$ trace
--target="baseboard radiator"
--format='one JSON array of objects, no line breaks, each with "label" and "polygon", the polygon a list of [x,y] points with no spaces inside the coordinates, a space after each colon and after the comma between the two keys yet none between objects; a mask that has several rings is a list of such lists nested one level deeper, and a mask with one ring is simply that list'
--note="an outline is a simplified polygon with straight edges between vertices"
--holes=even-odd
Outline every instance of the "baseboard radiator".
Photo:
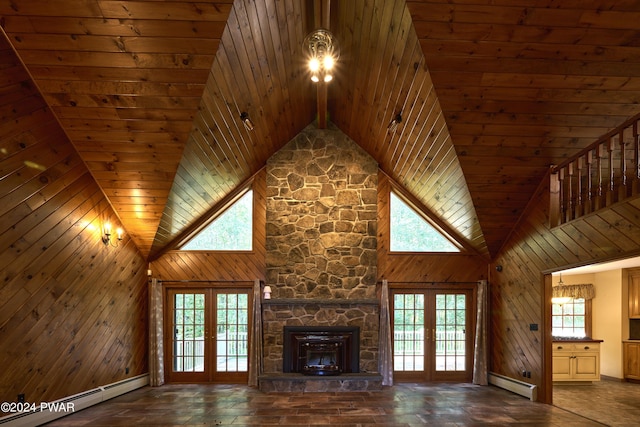
[{"label": "baseboard radiator", "polygon": [[496,386],[507,390],[522,396],[528,398],[532,401],[536,401],[537,397],[537,386],[526,382],[515,379],[491,372],[489,374],[489,383]]},{"label": "baseboard radiator", "polygon": [[29,402],[35,406],[34,410],[14,414],[0,418],[0,425],[4,427],[29,427],[41,425],[113,398],[145,386],[149,384],[149,374],[144,374],[90,390],[52,402],[40,403]]}]

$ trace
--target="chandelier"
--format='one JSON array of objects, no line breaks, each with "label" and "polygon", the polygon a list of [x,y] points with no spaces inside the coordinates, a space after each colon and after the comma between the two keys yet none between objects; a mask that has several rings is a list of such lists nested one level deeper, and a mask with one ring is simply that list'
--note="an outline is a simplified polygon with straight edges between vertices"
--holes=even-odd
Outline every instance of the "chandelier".
[{"label": "chandelier", "polygon": [[339,57],[339,50],[335,38],[328,30],[322,29],[317,29],[306,36],[304,43],[309,52],[309,59],[308,64],[311,75],[311,80],[316,83],[322,81],[326,83],[330,82],[333,78],[333,70],[336,62]]}]

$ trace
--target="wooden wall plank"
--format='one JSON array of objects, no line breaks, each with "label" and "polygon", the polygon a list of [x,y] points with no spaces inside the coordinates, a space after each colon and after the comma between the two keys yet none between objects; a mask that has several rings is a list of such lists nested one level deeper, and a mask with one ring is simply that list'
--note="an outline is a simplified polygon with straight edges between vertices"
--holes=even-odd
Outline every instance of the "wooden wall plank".
[{"label": "wooden wall plank", "polygon": [[[105,218],[117,219],[106,198],[37,92],[24,69],[12,67],[0,67],[0,92],[12,100],[18,108],[2,110],[0,117],[0,168],[3,178],[0,182],[0,278],[0,362],[3,368],[0,374],[0,401],[16,401],[19,392],[30,402],[50,401],[147,372],[147,279],[144,258],[128,235],[119,248],[105,247],[100,238],[100,230]],[[2,57],[17,62],[12,52],[5,50]],[[0,38],[0,48],[6,48],[6,41]]]}]

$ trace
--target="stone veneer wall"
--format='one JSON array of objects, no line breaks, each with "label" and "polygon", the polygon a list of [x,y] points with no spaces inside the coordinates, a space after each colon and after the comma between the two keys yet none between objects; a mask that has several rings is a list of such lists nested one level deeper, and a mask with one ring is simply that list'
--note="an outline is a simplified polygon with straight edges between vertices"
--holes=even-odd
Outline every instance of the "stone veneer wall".
[{"label": "stone veneer wall", "polygon": [[264,304],[264,369],[265,373],[282,372],[283,326],[360,326],[360,372],[377,372],[379,313],[376,294],[377,268],[377,189],[378,165],[371,157],[345,135],[335,128],[320,130],[311,125],[270,158],[267,164],[267,213],[266,236],[267,284],[272,287],[272,300]]}]

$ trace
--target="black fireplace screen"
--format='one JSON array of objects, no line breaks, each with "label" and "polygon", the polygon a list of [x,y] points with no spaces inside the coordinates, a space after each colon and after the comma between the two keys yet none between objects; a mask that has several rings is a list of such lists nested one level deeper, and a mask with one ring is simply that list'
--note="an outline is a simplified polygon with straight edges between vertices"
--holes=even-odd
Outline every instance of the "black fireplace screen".
[{"label": "black fireplace screen", "polygon": [[328,366],[337,364],[337,350],[341,345],[337,343],[333,345],[313,345],[309,344],[307,347],[306,356],[306,365],[311,366]]},{"label": "black fireplace screen", "polygon": [[337,375],[341,373],[352,373],[359,372],[359,327],[284,327],[284,352],[283,357],[284,363],[283,372],[297,372],[309,375]]}]

